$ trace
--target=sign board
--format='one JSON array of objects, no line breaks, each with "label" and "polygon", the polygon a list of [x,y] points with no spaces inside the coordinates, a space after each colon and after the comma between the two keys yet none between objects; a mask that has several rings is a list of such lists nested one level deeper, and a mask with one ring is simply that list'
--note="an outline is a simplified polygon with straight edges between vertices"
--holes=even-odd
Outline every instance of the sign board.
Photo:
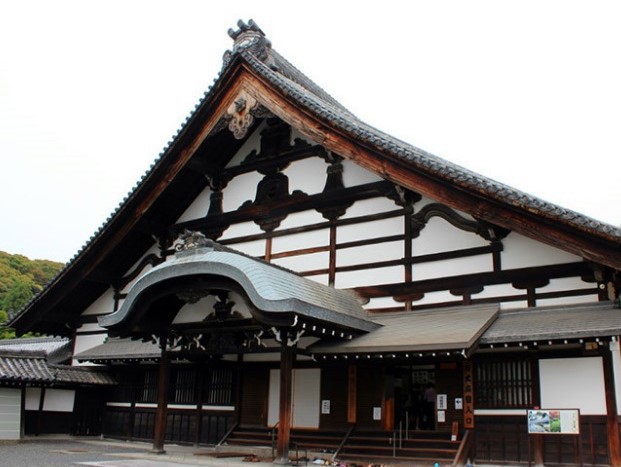
[{"label": "sign board", "polygon": [[446,422],[445,411],[443,410],[439,410],[437,413],[437,421],[438,423],[442,423]]},{"label": "sign board", "polygon": [[463,405],[464,425],[464,429],[474,429],[474,401],[473,378],[473,362],[467,359],[463,364]]},{"label": "sign board", "polygon": [[321,407],[321,413],[324,414],[330,414],[330,400],[322,400]]},{"label": "sign board", "polygon": [[373,407],[373,420],[381,420],[381,407]]},{"label": "sign board", "polygon": [[437,410],[447,410],[447,395],[445,394],[438,394],[437,397]]},{"label": "sign board", "polygon": [[528,434],[571,434],[576,435],[580,434],[579,409],[537,409],[527,411]]},{"label": "sign board", "polygon": [[454,402],[456,411],[457,410],[462,410],[463,408],[463,399],[461,398],[455,398]]}]

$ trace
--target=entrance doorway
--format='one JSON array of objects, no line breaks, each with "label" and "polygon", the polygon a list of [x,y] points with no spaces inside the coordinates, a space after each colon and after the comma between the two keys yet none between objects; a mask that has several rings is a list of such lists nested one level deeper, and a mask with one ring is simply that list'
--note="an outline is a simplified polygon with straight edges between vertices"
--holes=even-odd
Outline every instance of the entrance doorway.
[{"label": "entrance doorway", "polygon": [[[394,411],[393,416],[394,424],[392,428],[412,431],[419,430],[435,430],[435,365],[429,365],[411,365],[394,367],[392,374],[387,379],[387,392],[386,396],[394,401]],[[426,397],[433,400],[432,402],[426,400]]]}]

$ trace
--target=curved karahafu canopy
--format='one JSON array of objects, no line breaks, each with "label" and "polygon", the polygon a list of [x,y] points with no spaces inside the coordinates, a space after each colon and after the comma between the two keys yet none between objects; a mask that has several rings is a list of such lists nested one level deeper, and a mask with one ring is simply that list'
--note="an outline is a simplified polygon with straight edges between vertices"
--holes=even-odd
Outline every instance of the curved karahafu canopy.
[{"label": "curved karahafu canopy", "polygon": [[165,329],[170,325],[175,315],[186,302],[210,295],[216,295],[222,291],[236,291],[245,298],[255,320],[267,326],[282,325],[295,326],[298,320],[326,325],[333,329],[347,330],[356,334],[373,330],[380,326],[366,318],[366,313],[352,293],[317,283],[288,270],[242,254],[234,250],[223,247],[209,240],[203,240],[202,245],[189,247],[177,253],[174,259],[162,263],[145,274],[133,285],[122,306],[117,312],[99,318],[99,324],[109,330],[111,335],[149,335]]}]

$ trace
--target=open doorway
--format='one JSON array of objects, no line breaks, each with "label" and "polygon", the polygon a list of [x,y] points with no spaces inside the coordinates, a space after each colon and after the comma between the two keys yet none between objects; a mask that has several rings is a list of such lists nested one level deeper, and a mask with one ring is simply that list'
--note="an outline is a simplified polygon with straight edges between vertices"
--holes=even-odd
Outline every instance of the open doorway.
[{"label": "open doorway", "polygon": [[435,430],[435,401],[436,397],[435,386],[435,365],[412,365],[395,367],[392,375],[387,381],[389,385],[388,391],[392,391],[392,395],[394,402],[394,428],[400,427],[409,431],[424,430]]}]

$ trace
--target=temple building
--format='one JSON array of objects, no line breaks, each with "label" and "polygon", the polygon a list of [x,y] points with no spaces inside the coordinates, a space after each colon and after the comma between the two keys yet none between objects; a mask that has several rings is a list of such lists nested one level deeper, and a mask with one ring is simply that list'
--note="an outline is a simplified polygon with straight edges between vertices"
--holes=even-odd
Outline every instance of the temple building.
[{"label": "temple building", "polygon": [[287,463],[294,448],[321,451],[335,459],[441,462],[462,465],[469,459],[483,462],[621,465],[619,437],[621,230],[552,204],[448,162],[365,124],[274,50],[256,22],[239,22],[219,75],[175,137],[109,218],[50,284],[9,323],[21,334],[32,331],[71,339],[70,359],[74,367],[96,367],[119,384],[94,388],[91,402],[104,407],[102,420],[94,419],[81,430],[115,438],[152,441],[155,453],[164,451],[167,442],[225,446],[274,445],[275,463]]}]

